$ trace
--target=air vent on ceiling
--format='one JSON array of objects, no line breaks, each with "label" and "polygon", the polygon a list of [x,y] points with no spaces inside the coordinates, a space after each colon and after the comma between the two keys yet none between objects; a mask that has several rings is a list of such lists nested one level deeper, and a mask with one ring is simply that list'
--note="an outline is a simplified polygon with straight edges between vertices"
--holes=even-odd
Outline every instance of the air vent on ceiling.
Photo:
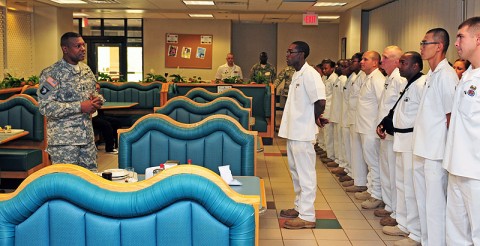
[{"label": "air vent on ceiling", "polygon": [[245,2],[226,2],[216,1],[215,3],[218,7],[218,5],[229,6],[238,6],[247,5],[247,3]]},{"label": "air vent on ceiling", "polygon": [[116,0],[87,0],[88,3],[97,4],[118,4],[121,3]]}]

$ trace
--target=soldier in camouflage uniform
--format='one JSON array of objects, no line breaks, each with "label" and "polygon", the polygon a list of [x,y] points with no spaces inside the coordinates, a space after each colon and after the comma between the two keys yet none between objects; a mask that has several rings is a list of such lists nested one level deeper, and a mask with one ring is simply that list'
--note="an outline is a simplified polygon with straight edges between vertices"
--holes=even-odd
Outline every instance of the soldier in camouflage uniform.
[{"label": "soldier in camouflage uniform", "polygon": [[[276,92],[280,97],[280,103],[282,108],[284,107],[288,93],[289,87],[295,70],[292,66],[287,66],[279,72],[278,76],[274,81],[274,87],[276,88]],[[279,87],[282,83],[283,81],[283,87]]]},{"label": "soldier in camouflage uniform", "polygon": [[101,107],[103,103],[103,98],[99,96],[95,89],[96,78],[88,66],[80,61],[84,60],[86,52],[85,43],[80,34],[69,32],[63,35],[61,39],[61,46],[63,54],[63,58],[51,66],[43,70],[40,77],[40,84],[37,93],[39,100],[39,108],[41,113],[47,117],[47,124],[48,144],[47,151],[51,158],[53,164],[66,163],[76,164],[88,168],[96,168],[96,155],[97,151],[94,141],[94,135],[92,125],[91,114]]},{"label": "soldier in camouflage uniform", "polygon": [[268,60],[268,56],[266,52],[261,52],[259,57],[260,61],[261,62],[257,63],[251,68],[250,73],[250,81],[252,82],[261,83],[263,82],[262,81],[258,81],[258,76],[262,76],[263,75],[266,79],[266,81],[262,83],[269,84],[267,83],[271,83],[275,80],[276,76],[276,71],[274,66],[267,62]]}]

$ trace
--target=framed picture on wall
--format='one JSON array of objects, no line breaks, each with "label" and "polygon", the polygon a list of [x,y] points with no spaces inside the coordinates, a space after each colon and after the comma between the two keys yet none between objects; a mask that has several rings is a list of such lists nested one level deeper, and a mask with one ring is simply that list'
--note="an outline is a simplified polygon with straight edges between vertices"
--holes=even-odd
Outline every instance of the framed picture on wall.
[{"label": "framed picture on wall", "polygon": [[346,59],[346,37],[343,37],[341,40],[341,59]]}]

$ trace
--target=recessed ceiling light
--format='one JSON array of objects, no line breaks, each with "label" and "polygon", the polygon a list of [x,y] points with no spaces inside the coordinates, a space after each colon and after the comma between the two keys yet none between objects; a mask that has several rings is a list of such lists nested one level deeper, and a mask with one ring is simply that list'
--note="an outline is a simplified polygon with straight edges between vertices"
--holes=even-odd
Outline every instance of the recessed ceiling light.
[{"label": "recessed ceiling light", "polygon": [[189,14],[190,17],[195,18],[213,18],[213,15],[211,14]]},{"label": "recessed ceiling light", "polygon": [[184,0],[184,2],[183,0],[184,4],[189,5],[214,5],[216,4],[212,1],[188,1]]},{"label": "recessed ceiling light", "polygon": [[88,17],[88,15],[84,13],[78,12],[75,13],[74,11],[73,16],[74,17]]},{"label": "recessed ceiling light", "polygon": [[340,16],[318,16],[318,19],[336,19],[340,18]]},{"label": "recessed ceiling light", "polygon": [[87,2],[80,0],[51,0],[51,1],[61,4],[87,4]]},{"label": "recessed ceiling light", "polygon": [[318,2],[313,6],[320,7],[326,7],[343,6],[347,4],[348,3],[340,2]]}]

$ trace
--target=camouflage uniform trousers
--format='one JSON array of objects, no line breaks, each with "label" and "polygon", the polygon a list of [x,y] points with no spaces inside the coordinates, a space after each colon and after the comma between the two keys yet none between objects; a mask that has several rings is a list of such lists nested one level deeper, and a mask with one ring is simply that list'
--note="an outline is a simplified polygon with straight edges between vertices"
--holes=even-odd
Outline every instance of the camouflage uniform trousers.
[{"label": "camouflage uniform trousers", "polygon": [[51,158],[52,164],[75,164],[84,167],[88,169],[92,169],[97,168],[96,158],[97,152],[96,147],[94,143],[89,144],[85,145],[48,145],[47,150]]}]

